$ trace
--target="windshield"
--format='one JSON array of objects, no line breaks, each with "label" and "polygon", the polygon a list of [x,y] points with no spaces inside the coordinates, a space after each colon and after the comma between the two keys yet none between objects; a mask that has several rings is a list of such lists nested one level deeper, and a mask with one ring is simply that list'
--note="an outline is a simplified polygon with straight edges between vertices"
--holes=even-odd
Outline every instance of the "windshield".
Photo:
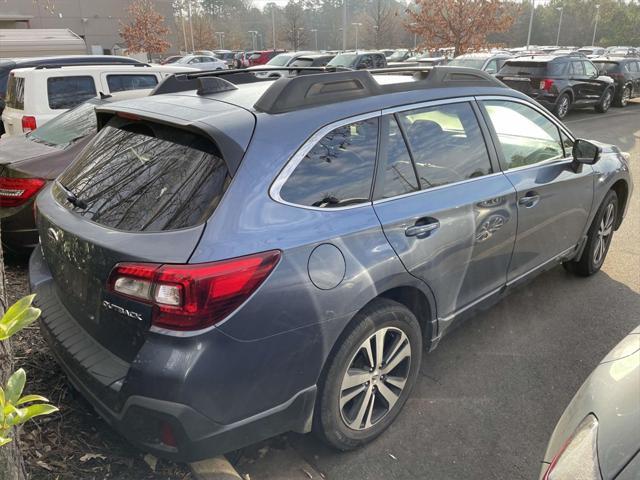
[{"label": "windshield", "polygon": [[266,65],[273,66],[286,66],[291,59],[293,58],[292,55],[284,54],[279,54],[272,58]]},{"label": "windshield", "polygon": [[594,53],[594,50],[590,49],[580,49],[577,51],[586,55],[590,55]]},{"label": "windshield", "polygon": [[95,132],[97,126],[95,112],[95,106],[106,102],[98,99],[92,99],[60,115],[28,134],[27,138],[32,141],[63,149],[67,148],[75,141]]},{"label": "windshield", "polygon": [[397,59],[401,59],[405,57],[408,52],[408,50],[398,50],[388,57],[387,57],[389,61],[392,61]]},{"label": "windshield", "polygon": [[482,69],[486,59],[482,58],[468,58],[459,57],[454,59],[448,64],[451,66],[469,67],[470,68]]},{"label": "windshield", "polygon": [[347,67],[353,64],[357,57],[357,54],[353,53],[347,53],[345,54],[340,54],[333,58],[327,65],[330,66],[340,66]]},{"label": "windshield", "polygon": [[307,58],[299,58],[295,60],[289,65],[292,67],[308,67],[312,66],[313,62],[313,59]]}]

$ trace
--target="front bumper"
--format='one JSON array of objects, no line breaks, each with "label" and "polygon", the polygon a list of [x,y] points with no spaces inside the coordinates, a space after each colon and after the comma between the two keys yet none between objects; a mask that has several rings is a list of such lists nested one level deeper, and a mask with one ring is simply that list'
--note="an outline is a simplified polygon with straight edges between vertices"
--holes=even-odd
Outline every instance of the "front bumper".
[{"label": "front bumper", "polygon": [[[132,366],[103,347],[80,326],[68,312],[58,297],[54,282],[38,247],[31,256],[29,268],[31,288],[36,295],[36,303],[42,310],[40,324],[42,333],[54,356],[74,387],[86,398],[105,421],[135,445],[158,456],[177,461],[192,462],[228,452],[291,430],[303,432],[309,430],[316,394],[316,386],[301,390],[285,402],[267,410],[228,424],[217,422],[188,405],[178,402],[131,393],[131,384],[124,388]],[[175,445],[165,443],[166,428],[170,429]]]}]

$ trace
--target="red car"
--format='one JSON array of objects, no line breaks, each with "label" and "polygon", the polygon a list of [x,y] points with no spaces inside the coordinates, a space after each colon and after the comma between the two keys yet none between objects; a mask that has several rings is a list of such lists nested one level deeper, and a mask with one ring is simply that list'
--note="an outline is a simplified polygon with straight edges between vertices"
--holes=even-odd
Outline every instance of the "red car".
[{"label": "red car", "polygon": [[262,51],[258,51],[250,52],[247,54],[250,66],[259,65],[264,65],[275,56],[278,54],[285,52],[285,50],[266,50]]}]

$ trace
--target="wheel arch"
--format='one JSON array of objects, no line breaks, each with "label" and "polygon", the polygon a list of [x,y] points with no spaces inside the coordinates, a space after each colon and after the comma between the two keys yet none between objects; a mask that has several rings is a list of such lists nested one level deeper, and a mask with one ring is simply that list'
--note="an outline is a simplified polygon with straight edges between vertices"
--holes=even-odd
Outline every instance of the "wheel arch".
[{"label": "wheel arch", "polygon": [[620,226],[622,222],[623,216],[626,206],[628,199],[629,191],[629,187],[627,183],[624,179],[619,179],[611,186],[611,190],[615,191],[617,195],[618,199],[618,211],[616,221],[615,229],[617,230]]}]

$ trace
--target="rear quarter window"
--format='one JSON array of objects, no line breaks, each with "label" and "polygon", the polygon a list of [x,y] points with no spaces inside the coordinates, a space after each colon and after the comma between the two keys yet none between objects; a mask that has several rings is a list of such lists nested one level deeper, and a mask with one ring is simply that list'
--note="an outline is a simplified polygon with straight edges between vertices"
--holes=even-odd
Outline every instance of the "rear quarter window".
[{"label": "rear quarter window", "polygon": [[[86,208],[73,210],[84,217],[98,224],[123,231],[165,231],[191,227],[206,221],[218,205],[230,181],[228,169],[215,145],[203,137],[177,128],[140,122],[116,127],[112,120],[59,179],[58,183],[76,196],[86,204]],[[58,187],[55,198],[69,208],[73,208],[65,199],[64,191]]]},{"label": "rear quarter window", "polygon": [[110,93],[117,92],[140,89],[145,89],[154,88],[158,83],[157,77],[155,75],[127,74],[109,74],[107,77],[107,82]]},{"label": "rear quarter window", "polygon": [[6,101],[5,99],[6,106],[12,108],[22,110],[24,109],[24,97],[25,79],[22,77],[18,77],[14,75],[10,75],[7,88]]},{"label": "rear quarter window", "polygon": [[95,82],[92,76],[68,76],[64,77],[51,77],[47,79],[47,91],[49,108],[53,110],[60,109],[67,109],[72,108],[97,95]]}]

